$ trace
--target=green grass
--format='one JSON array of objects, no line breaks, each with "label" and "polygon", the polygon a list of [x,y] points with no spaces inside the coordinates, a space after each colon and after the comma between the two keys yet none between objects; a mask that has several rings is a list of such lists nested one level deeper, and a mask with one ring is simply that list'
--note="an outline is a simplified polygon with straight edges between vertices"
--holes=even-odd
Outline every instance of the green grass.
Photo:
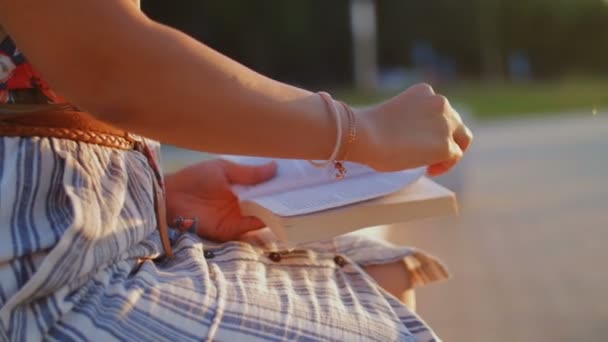
[{"label": "green grass", "polygon": [[[591,113],[608,109],[608,80],[586,79],[569,79],[560,81],[552,82],[488,84],[470,82],[452,86],[437,87],[436,91],[447,96],[456,107],[463,107],[470,111],[473,116],[482,120],[519,116],[542,115],[569,112]],[[385,99],[395,93],[375,93],[351,91],[338,91],[337,95],[355,105],[365,105]]]}]

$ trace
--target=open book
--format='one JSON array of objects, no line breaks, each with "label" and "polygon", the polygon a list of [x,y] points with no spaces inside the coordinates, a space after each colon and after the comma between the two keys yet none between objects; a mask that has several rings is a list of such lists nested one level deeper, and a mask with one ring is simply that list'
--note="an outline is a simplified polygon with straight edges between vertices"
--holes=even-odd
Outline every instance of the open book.
[{"label": "open book", "polygon": [[[381,173],[356,163],[346,163],[347,174],[344,180],[335,180],[335,170],[329,168],[317,169],[305,160],[293,160],[279,159],[277,176],[269,181],[255,186],[236,185],[232,188],[239,199],[241,209],[244,215],[258,217],[268,226],[279,240],[295,244],[325,239],[367,227],[400,222],[429,217],[455,214],[457,210],[455,194],[424,177],[425,168],[421,168],[397,172]],[[262,158],[231,156],[224,156],[224,158],[243,164],[253,165],[267,163],[270,159]]]}]

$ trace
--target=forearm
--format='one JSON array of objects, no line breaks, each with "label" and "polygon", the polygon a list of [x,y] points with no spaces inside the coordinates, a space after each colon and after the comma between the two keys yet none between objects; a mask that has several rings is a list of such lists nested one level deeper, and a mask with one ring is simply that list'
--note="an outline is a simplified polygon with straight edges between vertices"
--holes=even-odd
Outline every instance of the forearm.
[{"label": "forearm", "polygon": [[0,20],[23,51],[56,90],[78,106],[119,127],[169,143],[184,147],[212,152],[254,154],[278,157],[311,158],[319,159],[328,157],[335,142],[336,127],[321,99],[306,91],[274,81],[258,74],[227,58],[180,32],[151,21],[129,0],[64,0],[53,2],[38,0],[24,0],[20,1],[0,0]]},{"label": "forearm", "polygon": [[100,117],[129,130],[176,145],[211,152],[253,154],[280,157],[314,158],[319,159],[328,157],[335,142],[335,123],[321,99],[313,93],[275,81],[256,73],[218,53],[180,32],[152,22],[139,32],[131,32],[142,37],[122,38],[123,46],[118,47],[123,59],[114,72],[118,78],[105,100],[108,105],[101,103],[95,105],[94,109]]},{"label": "forearm", "polygon": [[[193,149],[224,153],[252,154],[276,157],[323,159],[329,156],[335,143],[336,125],[321,99],[306,91],[268,79],[215,52],[184,34],[156,23],[144,16],[133,0],[19,0],[0,0],[0,22],[33,64],[57,91],[82,108],[115,125],[162,141]],[[435,94],[431,87],[421,84],[410,88],[386,102],[375,107],[357,112],[357,139],[349,151],[349,159],[367,164],[379,170],[392,171],[430,164],[429,173],[436,174],[445,172],[458,162],[471,142],[472,135],[444,97]]]}]

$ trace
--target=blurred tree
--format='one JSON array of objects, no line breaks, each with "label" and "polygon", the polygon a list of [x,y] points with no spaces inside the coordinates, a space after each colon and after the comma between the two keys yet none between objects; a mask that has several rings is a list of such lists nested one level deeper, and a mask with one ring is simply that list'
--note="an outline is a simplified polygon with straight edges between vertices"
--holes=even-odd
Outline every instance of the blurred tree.
[{"label": "blurred tree", "polygon": [[169,3],[149,0],[144,3],[144,10],[152,17],[186,32],[225,54],[258,71],[284,81],[317,85],[330,83],[335,84],[350,82],[352,61],[348,6],[348,0],[325,1],[321,0],[294,1],[272,0],[257,1],[227,0],[218,1],[192,0]]},{"label": "blurred tree", "polygon": [[351,38],[353,42],[354,78],[356,87],[362,89],[373,90],[377,89],[378,76],[377,53],[377,17],[375,4],[375,0],[350,0],[350,16]]},{"label": "blurred tree", "polygon": [[503,55],[515,50],[527,51],[537,75],[541,77],[550,77],[567,73],[606,73],[608,69],[608,36],[608,6],[601,0],[579,0],[575,1],[561,0],[517,0],[507,1],[503,0],[500,9],[500,25],[502,29],[501,39],[504,46]]},{"label": "blurred tree", "polygon": [[477,0],[479,37],[480,46],[479,46],[483,75],[486,80],[495,81],[502,79],[502,62],[499,32],[500,28],[498,24],[500,5],[500,0]]},{"label": "blurred tree", "polygon": [[[378,65],[412,67],[412,47],[426,41],[438,54],[452,60],[460,75],[466,77],[496,76],[505,74],[506,59],[515,51],[528,57],[534,77],[554,77],[567,73],[608,74],[608,7],[604,0],[430,0],[424,1],[376,0],[378,44]],[[349,12],[349,0],[262,0],[256,1],[234,0],[186,0],[171,2],[155,0],[148,0],[143,3],[145,11],[152,17],[184,31],[246,65],[281,80],[313,87],[348,83],[353,81],[353,59]]]}]

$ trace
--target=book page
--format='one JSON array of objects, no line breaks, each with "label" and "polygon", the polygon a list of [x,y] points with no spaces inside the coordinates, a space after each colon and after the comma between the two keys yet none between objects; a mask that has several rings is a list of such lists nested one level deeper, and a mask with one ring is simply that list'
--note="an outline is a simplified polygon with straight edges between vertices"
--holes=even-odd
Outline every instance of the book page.
[{"label": "book page", "polygon": [[[336,181],[335,176],[335,170],[330,166],[323,168],[316,168],[305,160],[279,159],[262,158],[258,157],[230,156],[222,156],[222,158],[241,164],[252,165],[257,165],[264,164],[273,160],[277,162],[278,166],[277,175],[272,179],[268,181],[254,186],[236,185],[232,188],[241,201],[309,186],[323,184]],[[346,165],[349,177],[375,172],[370,168],[359,164],[347,162]]]},{"label": "book page", "polygon": [[301,215],[347,205],[387,195],[402,189],[418,180],[425,173],[425,167],[401,172],[383,173],[376,172],[345,178],[344,180],[315,185],[283,192],[276,194],[262,196],[250,199],[279,216],[290,216]]}]

